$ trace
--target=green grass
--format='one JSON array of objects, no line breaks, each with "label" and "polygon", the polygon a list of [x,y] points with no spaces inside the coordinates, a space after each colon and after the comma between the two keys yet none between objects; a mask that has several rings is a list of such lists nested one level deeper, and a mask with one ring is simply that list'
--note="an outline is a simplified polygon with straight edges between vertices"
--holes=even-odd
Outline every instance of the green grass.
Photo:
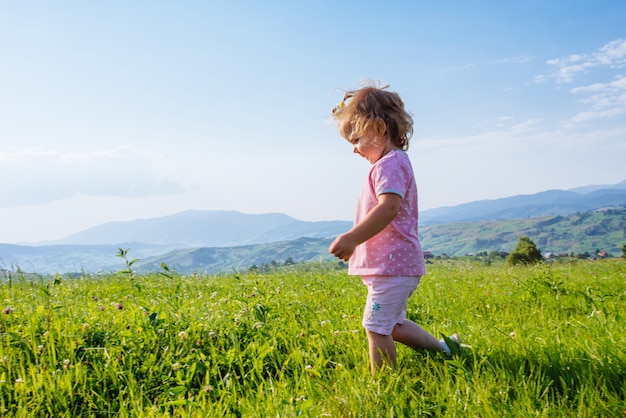
[{"label": "green grass", "polygon": [[626,340],[626,264],[622,259],[528,267],[487,266],[460,262],[439,262],[429,266],[429,272],[409,303],[408,316],[436,335],[459,332],[470,347],[458,359],[417,352],[399,346],[397,368],[370,376],[366,338],[360,325],[365,289],[358,278],[347,276],[344,270],[303,265],[270,273],[197,277],[136,276],[132,282],[127,275],[70,279],[41,278],[34,280],[14,278],[0,286],[5,313],[0,313],[0,416],[46,416],[141,417],[188,416],[311,416],[400,417],[404,416],[495,417],[509,416],[572,417],[625,416]]}]

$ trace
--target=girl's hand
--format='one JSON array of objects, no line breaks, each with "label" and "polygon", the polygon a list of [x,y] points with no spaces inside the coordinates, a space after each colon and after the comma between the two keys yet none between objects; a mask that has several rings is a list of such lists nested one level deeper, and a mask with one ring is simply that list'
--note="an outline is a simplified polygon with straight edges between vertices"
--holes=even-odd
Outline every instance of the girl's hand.
[{"label": "girl's hand", "polygon": [[353,239],[351,234],[348,232],[337,237],[331,244],[329,248],[329,252],[338,258],[344,261],[348,261],[358,243]]},{"label": "girl's hand", "polygon": [[344,261],[348,261],[354,251],[356,246],[366,241],[377,234],[382,230],[394,219],[398,212],[403,198],[393,193],[385,193],[378,196],[378,202],[376,206],[370,210],[364,219],[357,225],[348,232],[337,237],[329,247],[329,252],[338,258]]}]

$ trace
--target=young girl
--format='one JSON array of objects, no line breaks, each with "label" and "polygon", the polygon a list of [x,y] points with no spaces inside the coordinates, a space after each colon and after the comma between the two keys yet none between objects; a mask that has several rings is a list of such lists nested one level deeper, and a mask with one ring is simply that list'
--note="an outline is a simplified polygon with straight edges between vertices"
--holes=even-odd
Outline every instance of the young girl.
[{"label": "young girl", "polygon": [[367,86],[358,90],[346,92],[342,101],[332,110],[332,117],[338,122],[339,134],[354,146],[353,152],[368,160],[372,166],[358,202],[354,227],[349,231],[337,237],[329,247],[329,252],[341,260],[349,261],[349,274],[361,276],[368,292],[362,323],[368,338],[371,369],[373,373],[385,363],[394,366],[396,355],[395,340],[417,350],[422,349],[444,352],[450,354],[450,350],[458,351],[457,336],[440,341],[415,323],[405,318],[407,301],[418,285],[421,277],[425,272],[423,255],[418,236],[418,204],[417,189],[410,161],[406,153],[413,128],[413,121],[398,93],[372,86]]}]

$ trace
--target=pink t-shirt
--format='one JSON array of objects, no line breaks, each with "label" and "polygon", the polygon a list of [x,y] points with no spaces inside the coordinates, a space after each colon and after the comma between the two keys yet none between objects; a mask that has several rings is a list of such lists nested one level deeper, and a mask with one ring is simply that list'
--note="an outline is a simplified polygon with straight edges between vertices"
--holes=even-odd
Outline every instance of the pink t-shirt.
[{"label": "pink t-shirt", "polygon": [[399,150],[392,150],[375,163],[371,168],[368,179],[363,188],[358,202],[355,225],[359,223],[378,202],[378,196],[385,193],[393,193],[402,197],[402,202],[398,213],[391,223],[376,235],[365,242],[357,246],[349,261],[349,274],[364,276],[377,275],[400,276],[420,276],[425,274],[425,270],[422,250],[418,236],[418,201],[417,188],[411,164],[406,152]]}]

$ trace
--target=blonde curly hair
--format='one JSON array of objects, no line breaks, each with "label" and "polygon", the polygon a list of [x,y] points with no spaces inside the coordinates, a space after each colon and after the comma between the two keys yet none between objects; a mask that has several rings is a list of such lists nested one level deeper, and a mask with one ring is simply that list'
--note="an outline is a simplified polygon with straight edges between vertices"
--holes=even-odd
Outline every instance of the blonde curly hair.
[{"label": "blonde curly hair", "polygon": [[408,150],[409,142],[413,132],[413,119],[411,114],[405,110],[403,101],[397,93],[385,90],[388,86],[380,87],[371,83],[359,89],[345,92],[343,99],[332,111],[332,118],[337,121],[339,134],[351,143],[364,135],[373,134],[378,137],[390,140],[392,144],[403,150]]}]

